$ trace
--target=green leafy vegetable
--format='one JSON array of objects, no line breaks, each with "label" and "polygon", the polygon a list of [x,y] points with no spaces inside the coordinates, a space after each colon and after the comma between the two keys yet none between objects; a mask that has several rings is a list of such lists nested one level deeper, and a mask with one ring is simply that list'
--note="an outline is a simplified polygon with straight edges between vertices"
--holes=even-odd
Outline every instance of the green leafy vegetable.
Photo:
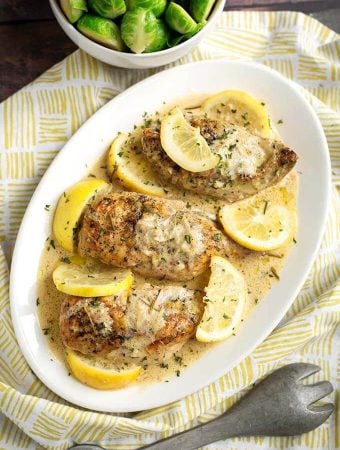
[{"label": "green leafy vegetable", "polygon": [[77,23],[77,27],[80,32],[91,39],[108,47],[112,49],[122,51],[124,47],[124,45],[120,35],[120,32],[118,27],[112,20],[89,14],[86,14],[80,18]]},{"label": "green leafy vegetable", "polygon": [[131,10],[138,7],[141,7],[145,9],[150,10],[154,13],[156,17],[159,17],[165,10],[167,2],[167,0],[126,0],[127,6],[129,10]]},{"label": "green leafy vegetable", "polygon": [[188,14],[184,8],[174,2],[170,2],[169,6],[167,8],[165,15],[165,19],[169,27],[181,34],[191,33],[196,30],[197,24],[193,18]]},{"label": "green leafy vegetable", "polygon": [[169,32],[166,26],[162,20],[158,19],[157,20],[157,37],[144,51],[144,53],[147,53],[154,52],[162,50],[167,47],[167,45],[169,38]]},{"label": "green leafy vegetable", "polygon": [[63,11],[67,18],[71,23],[75,23],[87,10],[86,0],[60,0],[60,4]]},{"label": "green leafy vegetable", "polygon": [[127,8],[124,0],[88,0],[89,6],[92,9],[98,14],[103,17],[113,19],[125,13]]},{"label": "green leafy vegetable", "polygon": [[169,47],[173,47],[188,39],[189,39],[196,34],[203,28],[205,24],[203,23],[199,23],[201,24],[197,24],[196,29],[192,32],[184,34],[179,35],[173,38],[168,41],[168,45]]},{"label": "green leafy vegetable", "polygon": [[[173,47],[192,37],[206,25],[206,19],[212,10],[215,0],[177,0],[173,1],[159,0],[60,0],[61,7],[68,20],[75,25],[82,34],[96,42],[112,49],[120,51],[127,51],[126,46],[134,53],[142,53],[157,52],[169,47]],[[118,26],[112,20],[118,17]]]},{"label": "green leafy vegetable", "polygon": [[190,6],[190,10],[192,14],[192,15],[196,21],[201,22],[207,19],[215,3],[215,0],[191,0]]},{"label": "green leafy vegetable", "polygon": [[128,47],[135,53],[152,52],[163,49],[166,45],[168,37],[167,31],[163,23],[158,19],[156,17],[152,11],[138,7],[127,12],[124,16],[121,25],[121,31],[123,40]]}]

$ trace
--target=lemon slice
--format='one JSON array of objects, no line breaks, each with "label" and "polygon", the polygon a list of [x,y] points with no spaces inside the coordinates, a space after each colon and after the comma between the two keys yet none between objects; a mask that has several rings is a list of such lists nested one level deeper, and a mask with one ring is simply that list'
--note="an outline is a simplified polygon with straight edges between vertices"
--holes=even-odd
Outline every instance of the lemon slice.
[{"label": "lemon slice", "polygon": [[224,258],[217,256],[213,256],[211,260],[211,274],[204,299],[205,305],[204,313],[196,332],[196,337],[199,342],[214,342],[223,340],[229,337],[234,331],[241,320],[247,294],[247,290],[245,280],[235,267]]},{"label": "lemon slice", "polygon": [[109,269],[99,272],[90,272],[86,266],[81,266],[74,264],[61,263],[53,272],[53,280],[55,285],[58,290],[66,294],[85,297],[92,297],[113,295],[121,291],[130,289],[132,284],[133,278],[131,270]]},{"label": "lemon slice", "polygon": [[206,114],[211,118],[217,118],[227,120],[240,126],[244,127],[251,132],[255,132],[265,137],[269,137],[271,131],[270,122],[265,110],[264,103],[260,103],[253,97],[245,92],[234,90],[226,90],[210,97],[204,101],[201,107]]},{"label": "lemon slice", "polygon": [[191,172],[200,172],[214,168],[217,164],[219,160],[218,156],[213,154],[206,141],[201,135],[199,128],[192,127],[185,119],[183,114],[177,106],[169,112],[162,120],[161,125],[161,143],[163,148],[169,157],[177,164],[184,169]]},{"label": "lemon slice", "polygon": [[166,195],[164,189],[160,186],[158,181],[154,174],[151,166],[143,155],[139,153],[133,148],[129,147],[128,142],[128,136],[120,132],[113,142],[107,156],[107,168],[110,179],[115,175],[127,188],[140,193],[148,195],[162,196]]},{"label": "lemon slice", "polygon": [[297,219],[295,210],[271,201],[265,201],[261,198],[254,197],[249,199],[234,203],[230,205],[225,205],[220,211],[219,216],[225,231],[231,238],[241,245],[252,250],[263,251],[274,250],[284,245],[292,238],[296,228],[296,223]]},{"label": "lemon slice", "polygon": [[79,182],[68,189],[63,193],[58,202],[54,216],[53,223],[53,232],[56,239],[61,246],[67,251],[74,252],[74,231],[76,230],[79,219],[85,207],[96,194],[109,187],[109,184],[103,180],[95,179],[87,179]]},{"label": "lemon slice", "polygon": [[110,369],[99,368],[86,361],[84,357],[69,349],[66,350],[66,358],[72,373],[80,382],[96,389],[105,390],[122,388],[133,381],[136,380],[140,373],[141,367],[139,366],[121,371],[110,370]]}]

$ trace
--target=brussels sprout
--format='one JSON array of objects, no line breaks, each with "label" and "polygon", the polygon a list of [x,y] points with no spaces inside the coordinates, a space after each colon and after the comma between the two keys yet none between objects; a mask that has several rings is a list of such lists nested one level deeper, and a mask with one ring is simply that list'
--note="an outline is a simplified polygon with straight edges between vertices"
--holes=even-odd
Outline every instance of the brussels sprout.
[{"label": "brussels sprout", "polygon": [[157,39],[154,40],[144,51],[144,53],[147,53],[154,52],[162,50],[166,47],[167,47],[168,41],[170,37],[169,31],[163,21],[159,19],[157,19]]},{"label": "brussels sprout", "polygon": [[98,14],[103,17],[113,19],[125,13],[126,11],[126,5],[124,0],[89,0],[89,7],[95,11]]},{"label": "brussels sprout", "polygon": [[77,27],[80,32],[91,39],[112,49],[122,51],[124,47],[124,45],[120,35],[119,27],[111,20],[90,14],[86,14],[80,18],[77,23]]},{"label": "brussels sprout", "polygon": [[154,51],[164,45],[164,39],[165,29],[161,27],[160,22],[153,13],[152,11],[139,7],[127,12],[123,17],[121,25],[121,31],[123,40],[128,47],[135,53],[141,53],[145,51]]},{"label": "brussels sprout", "polygon": [[179,5],[171,1],[165,13],[165,19],[167,23],[171,28],[179,33],[184,34],[193,32],[197,28],[197,24],[187,12]]},{"label": "brussels sprout", "polygon": [[167,0],[126,0],[127,5],[129,10],[139,7],[150,10],[154,13],[156,17],[159,17],[165,10],[167,2]]},{"label": "brussels sprout", "polygon": [[206,20],[210,13],[215,2],[215,0],[191,0],[190,10],[191,10],[192,15],[196,21],[201,22],[205,20]]},{"label": "brussels sprout", "polygon": [[72,23],[76,22],[87,10],[86,0],[60,0],[60,4],[62,9],[68,20]]},{"label": "brussels sprout", "polygon": [[193,32],[180,35],[177,36],[173,38],[168,42],[170,47],[173,47],[179,44],[184,41],[189,39],[196,34],[204,27],[205,23],[199,23],[196,28]]}]

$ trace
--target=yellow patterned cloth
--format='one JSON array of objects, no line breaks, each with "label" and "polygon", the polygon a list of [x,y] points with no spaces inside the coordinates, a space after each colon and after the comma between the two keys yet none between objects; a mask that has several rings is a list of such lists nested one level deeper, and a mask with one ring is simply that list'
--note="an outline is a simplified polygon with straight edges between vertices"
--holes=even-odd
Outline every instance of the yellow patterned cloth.
[{"label": "yellow patterned cloth", "polygon": [[[322,245],[312,269],[300,293],[278,328],[249,356],[230,372],[195,394],[173,404],[127,417],[96,413],[75,408],[53,394],[34,376],[20,352],[14,335],[10,317],[8,287],[8,265],[13,244],[26,206],[39,180],[53,158],[79,126],[103,104],[132,84],[161,69],[136,71],[113,68],[99,62],[79,50],[53,67],[31,84],[4,102],[0,108],[0,236],[3,252],[0,248],[0,449],[66,449],[75,443],[96,442],[108,449],[133,449],[211,419],[225,411],[257,380],[275,368],[293,361],[304,361],[319,364],[323,372],[314,376],[314,380],[330,379],[337,388],[340,380],[339,337],[340,302],[339,263],[340,214],[336,187],[333,188],[331,210]],[[295,81],[318,115],[328,140],[335,183],[340,181],[340,36],[304,14],[289,12],[229,12],[223,14],[214,32],[190,54],[174,64],[180,64],[204,59],[223,58],[238,60],[253,60],[266,65]],[[325,424],[313,432],[298,437],[233,439],[208,446],[203,449],[255,450],[260,449],[309,449],[324,450],[340,448],[339,391],[330,400],[337,402],[337,410]]]}]

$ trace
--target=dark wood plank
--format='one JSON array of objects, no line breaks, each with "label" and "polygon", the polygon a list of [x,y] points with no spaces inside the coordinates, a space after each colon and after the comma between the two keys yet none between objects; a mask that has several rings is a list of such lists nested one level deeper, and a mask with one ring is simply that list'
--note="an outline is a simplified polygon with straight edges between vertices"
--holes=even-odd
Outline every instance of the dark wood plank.
[{"label": "dark wood plank", "polygon": [[336,8],[338,9],[331,9],[323,11],[316,12],[311,14],[311,16],[338,33],[340,33],[340,8]]},{"label": "dark wood plank", "polygon": [[0,25],[0,101],[6,98],[13,93],[36,78],[54,64],[61,60],[77,48],[67,37],[56,21],[49,20],[49,21],[8,24]]},{"label": "dark wood plank", "polygon": [[13,21],[20,21],[39,20],[50,19],[54,16],[49,5],[48,0],[32,0],[28,1],[22,0],[0,0],[0,23],[4,22]]}]

